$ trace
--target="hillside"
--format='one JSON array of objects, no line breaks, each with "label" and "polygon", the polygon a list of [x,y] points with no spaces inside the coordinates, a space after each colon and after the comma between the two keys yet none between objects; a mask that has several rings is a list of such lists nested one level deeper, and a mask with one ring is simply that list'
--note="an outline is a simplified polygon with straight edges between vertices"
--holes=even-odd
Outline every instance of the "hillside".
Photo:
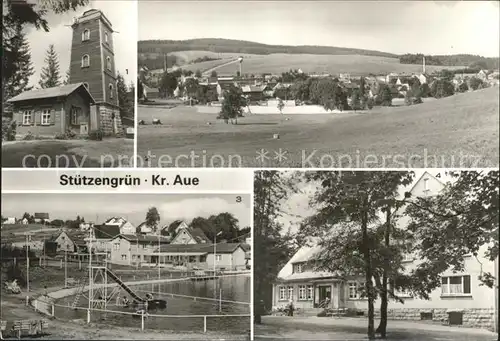
[{"label": "hillside", "polygon": [[[411,64],[400,64],[398,59],[385,57],[360,55],[322,55],[300,54],[272,54],[270,55],[245,55],[243,60],[242,69],[243,74],[250,74],[259,75],[263,73],[267,73],[280,74],[291,69],[300,69],[307,73],[327,73],[331,74],[348,73],[354,76],[358,76],[372,74],[386,74],[391,72],[416,73],[423,71],[421,65]],[[214,70],[221,75],[235,75],[239,68],[238,63],[227,64],[233,57],[223,55],[221,60],[215,60],[199,63],[181,65],[183,69],[190,70],[194,72],[198,70],[205,72]],[[429,72],[445,68],[450,69],[463,67],[435,66],[429,66],[425,69]]]},{"label": "hillside", "polygon": [[281,53],[290,54],[311,54],[334,55],[363,55],[389,57],[397,58],[398,56],[394,54],[378,51],[359,49],[328,46],[300,46],[270,45],[247,41],[212,38],[205,38],[201,39],[194,39],[177,41],[173,40],[146,40],[138,42],[138,54],[141,55],[147,53],[151,57],[155,56],[159,57],[168,52],[198,50],[225,53],[251,54],[264,55]]}]

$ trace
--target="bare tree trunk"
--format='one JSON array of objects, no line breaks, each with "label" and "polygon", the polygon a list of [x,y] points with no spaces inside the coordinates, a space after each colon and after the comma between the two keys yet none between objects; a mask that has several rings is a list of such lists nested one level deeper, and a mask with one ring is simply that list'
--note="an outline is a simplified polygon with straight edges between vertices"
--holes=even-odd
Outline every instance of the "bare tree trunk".
[{"label": "bare tree trunk", "polygon": [[365,285],[367,293],[368,299],[368,339],[375,339],[374,318],[374,293],[372,279],[372,271],[370,251],[370,243],[367,230],[368,226],[368,214],[367,207],[368,203],[366,198],[363,209],[361,222],[363,243],[363,252],[365,264]]},{"label": "bare tree trunk", "polygon": [[[381,318],[380,323],[376,331],[378,334],[379,332],[384,340],[386,337],[387,322],[388,304],[388,294],[387,290],[388,284],[388,273],[387,275],[390,260],[388,256],[389,255],[385,255],[382,281],[381,294],[381,305],[380,310]],[[390,244],[391,222],[391,210],[388,206],[386,214],[386,227],[384,233],[384,241],[385,247],[387,250]]]}]

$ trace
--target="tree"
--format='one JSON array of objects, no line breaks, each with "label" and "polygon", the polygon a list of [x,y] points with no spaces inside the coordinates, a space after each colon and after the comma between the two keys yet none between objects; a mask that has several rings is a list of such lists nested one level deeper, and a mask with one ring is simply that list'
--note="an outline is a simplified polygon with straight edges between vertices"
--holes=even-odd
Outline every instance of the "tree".
[{"label": "tree", "polygon": [[130,99],[128,95],[128,91],[123,77],[119,72],[117,78],[117,86],[118,102],[120,109],[120,115],[123,119],[123,117],[133,117],[134,113],[134,103]]},{"label": "tree", "polygon": [[459,84],[458,88],[458,92],[459,92],[463,93],[468,91],[469,90],[469,86],[468,88],[467,82],[463,82]]},{"label": "tree", "polygon": [[54,226],[55,227],[63,227],[65,223],[63,220],[59,219],[55,219],[51,221],[50,225]]},{"label": "tree", "polygon": [[143,98],[144,94],[144,87],[142,82],[138,77],[137,79],[137,100],[139,100]]},{"label": "tree", "polygon": [[190,98],[191,98],[197,95],[199,85],[198,80],[193,78],[189,78],[185,80],[184,87],[186,91],[187,96]]},{"label": "tree", "polygon": [[426,83],[424,83],[420,85],[420,93],[422,98],[426,98],[431,96],[431,90],[428,84]]},{"label": "tree", "polygon": [[279,110],[282,115],[282,111],[285,105],[282,99],[280,97],[278,101],[277,107]]},{"label": "tree", "polygon": [[15,30],[15,34],[10,41],[10,52],[16,56],[16,62],[12,64],[15,69],[12,73],[10,77],[3,80],[6,82],[3,86],[5,89],[5,95],[4,100],[16,96],[22,92],[31,90],[33,88],[28,85],[30,77],[35,73],[32,65],[29,45],[27,41],[21,25],[18,25]]},{"label": "tree", "polygon": [[158,226],[160,219],[160,215],[156,207],[153,207],[149,208],[147,213],[146,216],[146,220],[145,218],[146,225],[152,227],[155,232],[158,232]]},{"label": "tree", "polygon": [[216,78],[218,76],[216,71],[214,69],[211,73],[211,77],[215,77]]},{"label": "tree", "polygon": [[[450,172],[449,175],[455,180],[447,186],[436,196],[413,199],[406,211],[411,219],[409,228],[421,242],[415,246],[419,256],[422,260],[421,271],[430,274],[434,274],[432,286],[437,287],[441,284],[438,274],[449,269],[453,271],[463,271],[465,256],[470,255],[477,258],[481,253],[493,262],[499,255],[499,198],[498,185],[500,180],[498,170],[493,171],[472,171]],[[492,274],[483,272],[480,277],[481,281],[490,288],[494,285],[494,278]]]},{"label": "tree", "polygon": [[351,105],[352,109],[356,112],[356,110],[360,109],[361,105],[361,95],[360,90],[356,89],[354,89],[351,96]]},{"label": "tree", "polygon": [[446,69],[442,69],[439,75],[442,80],[445,80],[451,82],[453,80],[454,76],[454,72],[451,71]]},{"label": "tree", "polygon": [[18,63],[19,57],[19,50],[17,49],[19,36],[18,32],[29,26],[33,26],[37,29],[42,29],[47,33],[49,29],[48,23],[45,17],[49,11],[59,14],[72,10],[76,10],[79,6],[86,6],[90,0],[41,0],[36,3],[32,2],[7,0],[3,2],[2,39],[2,60],[3,64],[2,73],[2,99],[7,98],[7,86],[12,76],[19,72],[19,67]]},{"label": "tree", "polygon": [[196,78],[201,78],[202,76],[202,74],[200,70],[198,70],[200,69],[196,70],[195,75]]},{"label": "tree", "polygon": [[178,83],[177,79],[174,74],[167,72],[165,72],[162,77],[159,88],[160,88],[160,91],[164,93],[168,96],[172,96],[174,91],[177,87]]},{"label": "tree", "polygon": [[[396,257],[389,253],[389,242],[385,243],[385,249],[380,248],[376,240],[376,236],[370,226],[378,221],[378,212],[383,209],[388,210],[394,204],[398,188],[411,182],[413,174],[409,172],[311,172],[305,176],[310,181],[315,181],[318,185],[310,207],[320,207],[316,212],[305,220],[301,228],[301,233],[319,238],[319,245],[322,250],[316,261],[316,267],[323,270],[339,273],[343,276],[350,276],[364,273],[365,286],[362,293],[368,298],[368,336],[371,340],[375,337],[374,318],[374,302],[377,292],[373,285],[373,278],[379,290],[383,287],[382,294],[386,296],[387,280],[391,274],[390,261]],[[385,309],[385,314],[387,310],[387,300],[383,301]],[[385,333],[385,328],[383,324],[380,329]],[[384,234],[384,242],[388,236]],[[391,224],[390,218],[386,223]]]},{"label": "tree", "polygon": [[40,88],[47,88],[56,87],[61,85],[60,79],[59,68],[59,64],[58,57],[53,44],[50,44],[48,49],[46,53],[45,64],[46,62],[46,67],[42,68],[39,84]]},{"label": "tree", "polygon": [[476,77],[471,77],[469,81],[470,87],[474,91],[482,88],[484,83],[482,80]]},{"label": "tree", "polygon": [[241,90],[232,85],[224,94],[224,99],[222,104],[221,111],[219,117],[224,119],[227,124],[229,119],[233,125],[233,120],[234,118],[237,125],[237,118],[243,116],[243,107],[247,106],[246,100],[243,96]]},{"label": "tree", "polygon": [[290,242],[290,238],[281,234],[282,226],[278,219],[282,215],[283,211],[281,203],[286,199],[293,190],[293,184],[281,172],[275,171],[256,171],[254,177],[254,229],[253,233],[254,245],[254,322],[260,324],[261,322],[261,317],[272,303],[272,285],[280,268],[285,265],[294,251],[291,247]]},{"label": "tree", "polygon": [[63,80],[63,85],[67,85],[70,84],[70,72],[69,68],[66,72],[64,82]]},{"label": "tree", "polygon": [[454,84],[449,81],[441,79],[436,79],[432,84],[430,88],[431,90],[431,95],[436,98],[440,98],[447,97],[454,95]]},{"label": "tree", "polygon": [[384,84],[380,86],[379,90],[379,94],[382,106],[392,106],[392,99],[393,99],[391,90],[389,86],[385,84]]}]

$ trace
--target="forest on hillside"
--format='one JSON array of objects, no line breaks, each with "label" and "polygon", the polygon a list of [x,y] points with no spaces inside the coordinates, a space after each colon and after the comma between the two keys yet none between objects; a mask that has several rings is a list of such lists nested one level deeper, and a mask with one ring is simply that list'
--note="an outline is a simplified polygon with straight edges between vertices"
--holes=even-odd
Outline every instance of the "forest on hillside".
[{"label": "forest on hillside", "polygon": [[[425,61],[426,65],[449,66],[466,66],[471,69],[499,69],[499,58],[483,57],[478,55],[460,54],[456,55],[425,55]],[[398,58],[401,64],[422,64],[424,54],[404,54]]]},{"label": "forest on hillside", "polygon": [[147,40],[138,42],[138,51],[139,55],[145,53],[166,53],[178,51],[187,51],[191,50],[208,51],[219,53],[234,53],[263,55],[280,53],[291,54],[317,54],[340,55],[352,54],[361,55],[367,55],[385,57],[397,57],[397,55],[385,52],[360,49],[338,47],[326,46],[297,46],[275,45],[269,45],[246,41],[223,39],[193,39],[180,41],[168,40]]}]

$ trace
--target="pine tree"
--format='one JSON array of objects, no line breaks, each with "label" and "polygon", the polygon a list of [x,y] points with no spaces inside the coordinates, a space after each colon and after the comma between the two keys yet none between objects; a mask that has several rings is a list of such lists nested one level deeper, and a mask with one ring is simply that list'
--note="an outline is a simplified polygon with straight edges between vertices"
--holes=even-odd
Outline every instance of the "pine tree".
[{"label": "pine tree", "polygon": [[47,66],[42,68],[41,79],[39,82],[40,88],[47,88],[56,87],[61,84],[59,70],[59,63],[56,51],[53,44],[50,44],[46,54],[45,62]]},{"label": "pine tree", "polygon": [[29,91],[33,87],[28,86],[30,77],[35,73],[32,65],[29,44],[27,41],[21,25],[16,27],[16,33],[10,40],[10,51],[12,56],[15,56],[15,61],[13,64],[14,69],[9,78],[5,80],[5,92],[6,98],[11,98],[25,91]]},{"label": "pine tree", "polygon": [[63,81],[63,85],[67,85],[70,84],[70,70],[68,69],[65,76],[65,80]]}]

